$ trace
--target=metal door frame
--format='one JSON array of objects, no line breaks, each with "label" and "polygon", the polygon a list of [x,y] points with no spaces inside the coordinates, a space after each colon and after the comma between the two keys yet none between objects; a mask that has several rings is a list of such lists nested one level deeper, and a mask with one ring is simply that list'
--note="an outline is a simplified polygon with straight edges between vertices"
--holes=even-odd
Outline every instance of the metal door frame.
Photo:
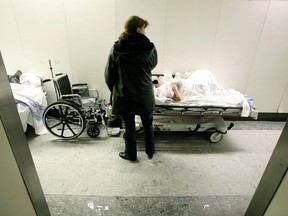
[{"label": "metal door frame", "polygon": [[288,149],[288,120],[283,129],[279,139],[274,150],[272,154],[265,170],[258,186],[245,214],[245,216],[251,216],[264,215],[277,191],[277,190],[286,174],[288,169],[288,159],[287,155]]},{"label": "metal door frame", "polygon": [[9,84],[7,73],[4,64],[1,52],[0,53],[0,84],[1,88],[0,95],[0,117],[2,121],[4,128],[13,153],[24,183],[26,187],[29,196],[34,209],[37,216],[50,216],[49,210],[37,173],[31,154],[26,137],[24,133],[19,115],[17,109],[10,85]]}]

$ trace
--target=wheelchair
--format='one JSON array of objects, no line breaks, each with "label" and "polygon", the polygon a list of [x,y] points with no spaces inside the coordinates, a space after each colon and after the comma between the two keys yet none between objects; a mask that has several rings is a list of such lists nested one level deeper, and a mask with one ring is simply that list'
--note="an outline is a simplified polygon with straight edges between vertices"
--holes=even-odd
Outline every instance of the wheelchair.
[{"label": "wheelchair", "polygon": [[60,74],[56,74],[52,80],[55,88],[57,101],[48,106],[45,110],[43,114],[43,122],[48,131],[52,134],[58,137],[65,139],[72,139],[77,137],[81,135],[87,127],[87,134],[91,137],[97,137],[100,133],[100,129],[99,127],[104,125],[107,131],[105,120],[105,105],[104,100],[100,99],[98,91],[94,89],[89,89],[87,83],[81,84],[75,84],[71,85],[67,74],[64,73]]}]

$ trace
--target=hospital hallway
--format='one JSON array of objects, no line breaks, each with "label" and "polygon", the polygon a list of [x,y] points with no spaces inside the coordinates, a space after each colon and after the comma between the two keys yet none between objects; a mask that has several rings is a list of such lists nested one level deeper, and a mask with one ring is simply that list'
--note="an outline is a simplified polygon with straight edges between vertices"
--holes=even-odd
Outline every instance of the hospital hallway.
[{"label": "hospital hallway", "polygon": [[[90,138],[85,132],[78,138],[71,140],[61,140],[48,133],[41,136],[36,136],[31,128],[26,133],[27,139],[41,184],[52,216],[74,216],[99,215],[156,216],[160,215],[191,216],[243,216],[251,200],[285,124],[285,121],[256,121],[234,121],[235,126],[227,133],[219,143],[214,144],[210,142],[205,133],[159,132],[155,133],[156,145],[156,153],[152,160],[147,159],[144,149],[143,134],[138,136],[138,160],[134,162],[123,160],[117,155],[124,149],[124,142],[122,135],[108,138],[106,130],[101,130],[100,136],[96,138]],[[227,121],[228,124],[233,121]]]}]

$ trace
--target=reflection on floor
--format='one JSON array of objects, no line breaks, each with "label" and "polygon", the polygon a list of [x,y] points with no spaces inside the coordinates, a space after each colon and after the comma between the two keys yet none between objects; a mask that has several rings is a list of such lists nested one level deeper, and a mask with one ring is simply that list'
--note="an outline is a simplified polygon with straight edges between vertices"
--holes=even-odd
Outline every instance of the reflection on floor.
[{"label": "reflection on floor", "polygon": [[223,138],[218,144],[211,144],[204,133],[189,134],[185,133],[156,133],[156,155],[152,160],[148,160],[144,150],[143,136],[139,135],[138,140],[138,160],[134,162],[125,161],[118,156],[119,151],[123,150],[123,137],[107,137],[106,131],[101,131],[100,137],[92,139],[85,135],[73,140],[61,140],[49,134],[41,136],[36,136],[28,132],[27,137],[31,151],[47,202],[52,216],[60,215],[67,216],[79,215],[83,216],[88,215],[178,215],[214,216],[216,215],[243,216],[246,210],[284,126],[285,122],[259,122],[249,121],[245,122],[239,121]]}]

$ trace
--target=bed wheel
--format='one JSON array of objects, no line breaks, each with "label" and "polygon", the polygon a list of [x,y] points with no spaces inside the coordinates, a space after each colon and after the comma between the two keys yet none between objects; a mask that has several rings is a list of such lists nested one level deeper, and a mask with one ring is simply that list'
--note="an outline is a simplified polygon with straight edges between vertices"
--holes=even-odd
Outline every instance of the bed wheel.
[{"label": "bed wheel", "polygon": [[92,125],[88,127],[87,132],[88,135],[93,138],[97,137],[100,133],[100,129],[95,125]]},{"label": "bed wheel", "polygon": [[209,138],[212,143],[216,143],[220,141],[221,141],[221,140],[223,136],[224,135],[220,133],[216,131],[217,132],[214,132],[210,133]]}]

